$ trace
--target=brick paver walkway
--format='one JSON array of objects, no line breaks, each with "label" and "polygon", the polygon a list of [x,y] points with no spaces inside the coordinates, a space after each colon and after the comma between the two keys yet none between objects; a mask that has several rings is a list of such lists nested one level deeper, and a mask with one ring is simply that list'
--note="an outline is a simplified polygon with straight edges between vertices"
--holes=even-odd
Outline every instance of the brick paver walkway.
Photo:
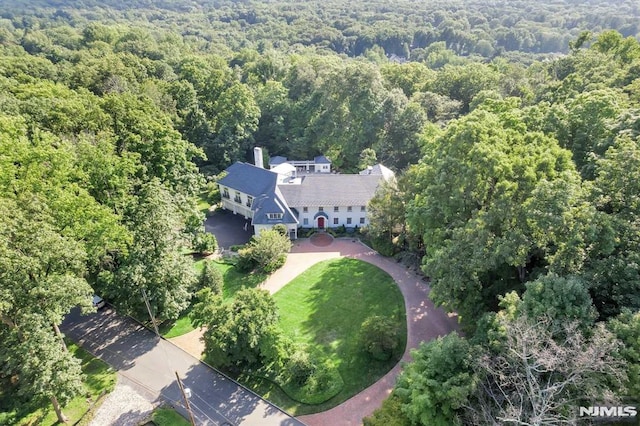
[{"label": "brick paver walkway", "polygon": [[[396,282],[404,297],[407,317],[407,345],[402,361],[410,361],[410,350],[418,347],[420,342],[430,340],[458,329],[457,318],[434,306],[428,297],[429,288],[422,278],[395,261],[382,256],[358,241],[346,238],[340,238],[325,246],[318,246],[311,243],[309,239],[296,240],[284,266],[271,275],[261,286],[273,294],[311,266],[323,260],[342,257],[349,257],[362,260],[375,265],[388,273]],[[363,418],[373,413],[392,390],[401,368],[399,363],[378,381],[369,387],[338,406],[324,412],[299,417],[301,421],[311,426],[352,426],[361,425]],[[198,345],[188,345],[188,341],[198,340],[201,333],[198,329],[190,333],[171,340],[179,346],[191,346],[192,350],[198,350]]]}]

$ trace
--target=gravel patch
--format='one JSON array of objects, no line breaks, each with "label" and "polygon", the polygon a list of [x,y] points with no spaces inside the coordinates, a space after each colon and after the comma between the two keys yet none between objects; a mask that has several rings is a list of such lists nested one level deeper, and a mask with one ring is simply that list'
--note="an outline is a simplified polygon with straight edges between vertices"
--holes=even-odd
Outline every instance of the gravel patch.
[{"label": "gravel patch", "polygon": [[150,417],[155,406],[129,386],[125,384],[119,379],[113,392],[108,395],[101,406],[96,412],[89,426],[132,426],[137,425]]}]

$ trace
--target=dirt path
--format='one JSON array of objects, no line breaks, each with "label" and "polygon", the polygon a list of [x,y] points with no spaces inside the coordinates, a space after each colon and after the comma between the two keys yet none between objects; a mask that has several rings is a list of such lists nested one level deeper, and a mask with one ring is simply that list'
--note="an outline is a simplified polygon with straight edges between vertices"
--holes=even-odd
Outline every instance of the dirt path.
[{"label": "dirt path", "polygon": [[[324,260],[342,257],[354,258],[376,265],[390,275],[396,282],[404,297],[407,317],[407,346],[402,361],[410,361],[410,350],[418,347],[420,342],[430,340],[458,329],[457,318],[448,314],[441,309],[435,307],[428,297],[429,288],[422,278],[395,261],[385,258],[356,240],[344,239],[327,240],[329,236],[315,240],[305,239],[295,241],[284,266],[268,278],[260,287],[275,293],[297,276],[315,264]],[[338,406],[324,412],[299,417],[299,419],[310,426],[354,426],[362,424],[362,419],[372,413],[390,393],[401,368],[399,363],[378,381]],[[193,350],[200,351],[196,356],[200,357],[201,348],[193,343],[194,338],[199,343],[200,330],[195,330],[187,334],[170,340],[188,351]]]}]

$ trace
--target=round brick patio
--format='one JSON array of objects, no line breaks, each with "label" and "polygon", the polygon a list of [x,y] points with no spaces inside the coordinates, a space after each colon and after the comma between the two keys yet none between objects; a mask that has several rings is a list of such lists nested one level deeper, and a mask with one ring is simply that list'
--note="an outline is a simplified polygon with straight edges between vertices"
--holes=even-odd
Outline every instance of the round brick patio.
[{"label": "round brick patio", "polygon": [[316,233],[311,236],[309,240],[314,246],[321,247],[326,247],[330,245],[333,241],[333,237],[329,234],[325,233]]}]

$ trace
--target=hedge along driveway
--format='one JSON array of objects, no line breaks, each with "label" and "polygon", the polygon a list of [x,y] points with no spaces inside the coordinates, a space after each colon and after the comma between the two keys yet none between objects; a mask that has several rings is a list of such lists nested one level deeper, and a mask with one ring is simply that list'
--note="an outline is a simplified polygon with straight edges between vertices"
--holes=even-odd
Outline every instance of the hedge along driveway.
[{"label": "hedge along driveway", "polygon": [[[296,405],[286,401],[277,401],[298,414],[321,411],[337,405],[373,383],[391,369],[404,353],[406,341],[406,318],[402,294],[391,277],[376,266],[355,259],[344,258],[324,261],[313,266],[284,287],[274,295],[279,309],[281,328],[296,343],[306,345],[307,350],[337,368],[344,382],[343,390],[325,403],[314,406]],[[359,344],[359,333],[363,322],[373,314],[393,319],[398,331],[397,347],[391,359],[382,362],[372,359]]]}]

